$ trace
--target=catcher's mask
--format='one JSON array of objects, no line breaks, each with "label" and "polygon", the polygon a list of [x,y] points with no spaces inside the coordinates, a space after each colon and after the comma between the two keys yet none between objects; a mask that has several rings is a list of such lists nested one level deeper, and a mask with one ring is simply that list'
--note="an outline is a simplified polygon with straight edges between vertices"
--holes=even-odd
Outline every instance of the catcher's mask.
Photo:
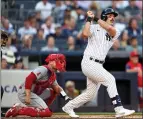
[{"label": "catcher's mask", "polygon": [[48,63],[50,62],[48,61],[55,61],[56,63],[56,69],[61,72],[65,72],[66,70],[65,71],[66,65],[66,59],[64,55],[62,54],[51,54],[46,58],[45,62]]},{"label": "catcher's mask", "polygon": [[115,18],[116,16],[117,18],[118,14],[114,9],[110,8],[106,8],[106,9],[102,11],[101,15],[101,19],[105,21],[107,20],[107,15],[110,14],[114,14]]}]

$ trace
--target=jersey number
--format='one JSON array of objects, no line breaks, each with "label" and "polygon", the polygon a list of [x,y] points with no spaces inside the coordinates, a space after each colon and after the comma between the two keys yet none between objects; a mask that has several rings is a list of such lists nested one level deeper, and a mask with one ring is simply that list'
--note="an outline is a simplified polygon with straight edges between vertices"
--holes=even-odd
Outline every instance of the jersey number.
[{"label": "jersey number", "polygon": [[107,41],[111,41],[111,35],[110,37],[108,33],[106,33],[106,39]]}]

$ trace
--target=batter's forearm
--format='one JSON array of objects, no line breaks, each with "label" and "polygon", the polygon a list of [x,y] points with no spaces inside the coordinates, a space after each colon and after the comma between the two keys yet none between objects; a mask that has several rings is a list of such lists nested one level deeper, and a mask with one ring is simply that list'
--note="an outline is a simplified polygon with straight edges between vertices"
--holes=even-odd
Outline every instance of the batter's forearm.
[{"label": "batter's forearm", "polygon": [[86,22],[84,27],[82,31],[82,36],[85,38],[89,37],[91,35],[90,31],[90,27],[91,23],[90,22]]},{"label": "batter's forearm", "polygon": [[106,30],[112,37],[114,37],[116,33],[116,29],[115,28],[104,21],[100,19],[96,22],[100,25],[100,26]]}]

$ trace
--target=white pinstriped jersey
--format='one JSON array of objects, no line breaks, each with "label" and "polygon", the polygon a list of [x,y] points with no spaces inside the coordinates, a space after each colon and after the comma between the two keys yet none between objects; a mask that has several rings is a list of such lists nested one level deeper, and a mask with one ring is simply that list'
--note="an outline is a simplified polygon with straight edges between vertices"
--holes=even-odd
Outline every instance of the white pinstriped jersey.
[{"label": "white pinstriped jersey", "polygon": [[120,33],[119,30],[116,29],[116,34],[112,39],[111,35],[110,37],[106,30],[102,28],[99,24],[94,24],[90,26],[90,31],[92,35],[88,38],[88,43],[86,48],[84,52],[84,56],[85,55],[91,56],[99,60],[105,60],[107,54],[109,50],[112,46],[115,40],[119,37]]}]

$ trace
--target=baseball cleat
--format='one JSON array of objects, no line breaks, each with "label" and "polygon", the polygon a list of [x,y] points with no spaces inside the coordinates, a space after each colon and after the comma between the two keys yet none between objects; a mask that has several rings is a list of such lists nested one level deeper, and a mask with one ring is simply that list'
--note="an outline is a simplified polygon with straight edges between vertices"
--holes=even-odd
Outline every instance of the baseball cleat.
[{"label": "baseball cleat", "polygon": [[115,116],[116,118],[121,117],[128,116],[136,112],[133,110],[131,110],[123,108],[121,110],[117,111]]},{"label": "baseball cleat", "polygon": [[64,107],[61,109],[71,117],[75,118],[79,118],[79,116],[75,114],[76,113],[72,110],[68,111],[67,109],[66,111]]},{"label": "baseball cleat", "polygon": [[17,107],[21,105],[19,103],[15,103],[17,104],[14,104],[12,108],[11,108],[6,112],[5,117],[12,117],[10,116],[14,117],[18,115],[18,111]]}]

